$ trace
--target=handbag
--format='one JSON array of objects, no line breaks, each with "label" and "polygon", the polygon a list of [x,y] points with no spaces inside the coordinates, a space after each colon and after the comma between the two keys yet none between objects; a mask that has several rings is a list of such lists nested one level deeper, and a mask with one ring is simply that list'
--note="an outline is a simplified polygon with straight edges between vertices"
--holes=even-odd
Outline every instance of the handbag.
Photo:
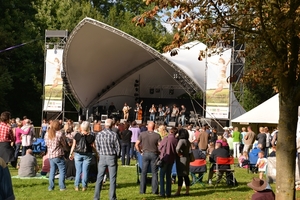
[{"label": "handbag", "polygon": [[195,158],[192,151],[190,151],[189,154],[189,160],[190,162],[194,162],[195,160]]},{"label": "handbag", "polygon": [[159,156],[158,156],[155,162],[155,165],[161,168],[162,168],[164,164],[163,160],[161,160]]},{"label": "handbag", "polygon": [[81,137],[79,141],[77,142],[76,140],[76,144],[75,149],[74,151],[80,153],[86,153],[87,151],[86,139],[84,135],[81,135]]}]

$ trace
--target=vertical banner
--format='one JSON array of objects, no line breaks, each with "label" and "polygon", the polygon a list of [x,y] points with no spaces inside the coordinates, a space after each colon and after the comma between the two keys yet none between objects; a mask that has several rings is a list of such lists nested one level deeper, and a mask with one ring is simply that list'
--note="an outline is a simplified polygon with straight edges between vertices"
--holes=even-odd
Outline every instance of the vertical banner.
[{"label": "vertical banner", "polygon": [[229,84],[226,79],[230,76],[231,60],[231,49],[229,49],[217,55],[210,56],[212,57],[207,57],[206,85],[206,118],[228,119],[229,114],[230,104],[229,106],[230,98]]},{"label": "vertical banner", "polygon": [[44,93],[44,105],[43,110],[46,111],[62,111],[63,86],[63,82],[61,77],[62,63],[63,50],[61,49],[48,49],[46,54],[46,58],[45,63],[46,61],[45,72]]}]

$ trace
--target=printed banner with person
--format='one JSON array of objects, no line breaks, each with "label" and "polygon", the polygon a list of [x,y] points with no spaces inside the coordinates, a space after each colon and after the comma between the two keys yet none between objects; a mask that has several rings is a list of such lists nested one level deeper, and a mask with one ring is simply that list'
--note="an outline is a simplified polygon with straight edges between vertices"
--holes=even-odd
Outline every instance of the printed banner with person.
[{"label": "printed banner with person", "polygon": [[230,98],[230,85],[227,81],[227,79],[230,75],[231,49],[228,49],[218,54],[207,57],[207,69],[206,73],[207,79],[206,77],[207,82],[206,87],[206,118],[228,119],[229,115],[229,111],[230,105],[229,106]]},{"label": "printed banner with person", "polygon": [[63,88],[63,83],[61,75],[62,67],[62,62],[63,50],[61,49],[49,49],[47,50],[46,61],[45,75],[44,90],[44,103],[43,110],[46,111],[62,111]]}]

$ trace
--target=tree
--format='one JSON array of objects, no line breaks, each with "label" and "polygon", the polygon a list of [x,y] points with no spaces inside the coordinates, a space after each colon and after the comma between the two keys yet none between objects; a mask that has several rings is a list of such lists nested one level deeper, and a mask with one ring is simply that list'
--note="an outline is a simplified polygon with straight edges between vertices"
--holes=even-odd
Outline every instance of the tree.
[{"label": "tree", "polygon": [[[296,130],[298,115],[298,109],[300,98],[299,60],[300,34],[300,0],[286,0],[280,1],[272,0],[268,1],[258,0],[222,0],[224,1],[210,0],[184,1],[179,0],[146,0],[146,4],[152,6],[150,10],[135,18],[137,25],[144,26],[148,19],[153,19],[157,14],[165,9],[173,9],[173,14],[169,16],[169,20],[178,31],[174,37],[173,42],[165,48],[166,51],[181,45],[190,39],[198,39],[202,41],[212,40],[216,43],[221,41],[228,44],[232,39],[232,31],[238,31],[244,35],[240,41],[247,43],[246,52],[253,52],[259,50],[264,53],[259,56],[266,58],[263,60],[255,57],[251,70],[247,75],[248,79],[257,80],[260,84],[263,78],[268,77],[279,92],[279,108],[280,112],[279,123],[280,136],[277,143],[277,161],[276,199],[283,199],[287,200],[295,198],[294,188],[295,182],[295,161],[296,147]],[[209,33],[210,37],[206,37]]]},{"label": "tree", "polygon": [[[31,5],[31,1],[11,0],[13,1],[1,1],[0,14],[0,49],[3,49],[17,45],[27,43],[24,46],[0,53],[0,63],[1,75],[0,80],[1,84],[0,91],[1,89],[0,108],[1,112],[7,110],[11,112],[13,117],[20,117],[26,115],[36,122],[36,120],[40,118],[41,108],[40,94],[42,90],[41,83],[43,76],[41,64],[43,53],[38,51],[38,46],[40,38],[38,34],[35,32],[35,28],[33,25],[33,17],[35,12]],[[30,41],[34,41],[31,44]]]}]

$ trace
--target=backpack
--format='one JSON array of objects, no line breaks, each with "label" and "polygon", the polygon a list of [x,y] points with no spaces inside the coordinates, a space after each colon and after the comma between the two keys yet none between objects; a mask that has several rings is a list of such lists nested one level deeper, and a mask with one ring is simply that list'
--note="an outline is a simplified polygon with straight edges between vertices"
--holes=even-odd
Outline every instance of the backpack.
[{"label": "backpack", "polygon": [[87,151],[86,139],[84,135],[81,135],[81,137],[79,141],[76,141],[75,151],[74,149],[74,151],[78,153],[86,153]]},{"label": "backpack", "polygon": [[237,182],[236,178],[233,178],[233,174],[232,173],[226,176],[226,182],[228,186],[238,186],[238,182]]}]

